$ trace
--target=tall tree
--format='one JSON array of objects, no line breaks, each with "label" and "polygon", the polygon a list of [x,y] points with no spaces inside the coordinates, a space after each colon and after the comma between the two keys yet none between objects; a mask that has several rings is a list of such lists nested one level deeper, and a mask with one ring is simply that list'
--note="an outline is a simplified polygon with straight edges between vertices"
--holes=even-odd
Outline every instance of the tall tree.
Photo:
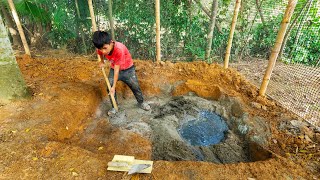
[{"label": "tall tree", "polygon": [[256,6],[260,16],[261,20],[261,21],[263,24],[264,26],[265,24],[265,22],[264,17],[261,7],[262,2],[261,4],[259,1],[260,0],[256,0]]},{"label": "tall tree", "polygon": [[[211,15],[209,11],[201,2],[201,0],[192,0],[196,2],[195,3],[199,4],[198,5],[206,15],[207,15],[210,19]],[[220,33],[222,33],[222,29],[221,26],[220,26],[218,21],[216,19],[215,25],[217,29]]]},{"label": "tall tree", "polygon": [[[78,35],[80,32],[82,41],[84,48],[86,55],[87,53],[87,49],[84,36],[83,29],[83,24],[78,22],[81,20],[80,12],[78,4],[78,0],[75,0],[76,10],[78,18],[78,21],[77,21],[81,30],[82,31],[78,31]],[[77,30],[79,29],[78,27]]]},{"label": "tall tree", "polygon": [[112,39],[115,40],[114,23],[112,9],[112,0],[108,0],[108,14],[109,18],[110,26],[111,31]]},{"label": "tall tree", "polygon": [[155,0],[155,9],[156,25],[156,62],[159,63],[160,63],[161,59],[161,52],[160,35],[160,0]]},{"label": "tall tree", "polygon": [[25,54],[26,54],[30,56],[31,56],[30,50],[24,33],[22,27],[17,13],[14,5],[13,0],[8,0],[9,5],[13,15],[13,17],[16,23],[21,39],[25,50]]},{"label": "tall tree", "polygon": [[1,15],[0,16],[0,103],[7,103],[14,99],[20,98],[28,96],[28,91],[21,73],[16,61],[11,45],[9,38],[3,23]]},{"label": "tall tree", "polygon": [[7,27],[9,30],[10,36],[11,34],[13,46],[18,46],[22,47],[22,43],[20,39],[19,35],[15,27],[14,28],[14,23],[12,17],[10,15],[8,10],[5,6],[2,1],[0,1],[1,11],[4,17],[4,19],[6,23],[5,23]]},{"label": "tall tree", "polygon": [[205,55],[205,60],[209,61],[211,51],[213,35],[216,19],[217,15],[218,5],[218,0],[213,0],[212,5],[211,16],[210,21],[210,25],[208,30],[207,39],[207,45]]}]

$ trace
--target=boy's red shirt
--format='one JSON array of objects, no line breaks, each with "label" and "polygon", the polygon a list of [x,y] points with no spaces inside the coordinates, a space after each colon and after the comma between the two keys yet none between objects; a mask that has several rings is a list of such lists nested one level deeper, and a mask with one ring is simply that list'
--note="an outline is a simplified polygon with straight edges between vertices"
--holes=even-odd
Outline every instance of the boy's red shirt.
[{"label": "boy's red shirt", "polygon": [[[111,64],[111,67],[113,70],[115,65],[120,65],[120,70],[124,70],[129,68],[133,66],[133,61],[131,55],[129,51],[125,45],[119,42],[115,42],[113,51],[111,55],[105,55],[105,57],[109,60]],[[102,52],[98,49],[97,48],[97,53],[102,56]]]}]

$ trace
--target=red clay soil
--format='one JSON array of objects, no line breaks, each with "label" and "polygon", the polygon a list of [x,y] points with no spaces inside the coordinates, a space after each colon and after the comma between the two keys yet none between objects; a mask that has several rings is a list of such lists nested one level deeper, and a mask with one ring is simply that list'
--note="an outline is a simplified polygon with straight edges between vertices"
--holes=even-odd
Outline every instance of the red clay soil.
[{"label": "red clay soil", "polygon": [[[273,158],[264,161],[230,164],[217,164],[206,162],[178,161],[174,162],[164,161],[154,161],[153,174],[143,174],[131,176],[125,173],[107,171],[107,164],[115,154],[130,155],[138,159],[150,160],[152,151],[152,142],[142,136],[112,126],[106,117],[96,117],[97,108],[106,94],[103,76],[96,62],[87,57],[43,58],[28,58],[18,57],[17,60],[27,85],[33,95],[30,99],[16,101],[0,107],[0,179],[162,179],[314,179],[319,178],[320,170],[319,166],[320,156],[319,139],[315,138],[309,141],[298,135],[294,135],[287,132],[278,130],[279,123],[284,119],[292,120],[297,118],[268,98],[258,97],[258,90],[244,79],[240,74],[231,69],[226,70],[215,64],[209,65],[203,62],[181,63],[166,62],[157,65],[149,61],[135,60],[136,69],[142,89],[147,98],[166,93],[166,85],[170,84],[175,87],[168,95],[176,96],[192,92],[204,98],[216,100],[225,95],[236,97],[246,105],[257,104],[265,108],[247,108],[248,114],[262,116],[270,123],[272,134],[269,145],[266,149],[274,153]],[[122,84],[117,87],[117,92],[124,97],[132,97],[132,94],[127,87]]]}]

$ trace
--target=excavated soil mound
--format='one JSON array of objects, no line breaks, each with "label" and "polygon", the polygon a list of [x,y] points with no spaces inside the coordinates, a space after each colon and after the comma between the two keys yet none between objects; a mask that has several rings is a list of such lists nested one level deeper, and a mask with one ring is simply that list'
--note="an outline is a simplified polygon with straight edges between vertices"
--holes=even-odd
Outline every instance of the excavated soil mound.
[{"label": "excavated soil mound", "polygon": [[[115,117],[107,117],[106,112],[110,107],[110,103],[106,97],[105,85],[102,73],[96,62],[84,57],[44,58],[28,59],[18,58],[19,65],[30,91],[33,95],[30,99],[17,101],[0,106],[0,179],[128,179],[132,177],[122,172],[111,172],[106,170],[107,164],[115,154],[130,155],[138,159],[155,159],[152,174],[135,175],[134,178],[149,179],[246,179],[250,178],[263,179],[306,179],[319,178],[319,131],[285,110],[270,99],[259,97],[257,89],[236,72],[230,69],[226,70],[215,64],[210,65],[203,62],[183,63],[174,63],[168,62],[157,64],[147,61],[135,61],[136,68],[141,87],[153,110],[147,112],[138,108],[130,90],[122,84],[117,85],[120,111]],[[213,112],[223,118],[229,129],[221,143],[209,146],[191,146],[179,133],[184,123],[191,122],[196,118],[199,109]],[[226,151],[233,152],[234,148],[240,150],[232,154],[222,157],[218,151]],[[240,159],[228,160],[228,156],[240,156]],[[233,144],[226,144],[230,139]]]}]

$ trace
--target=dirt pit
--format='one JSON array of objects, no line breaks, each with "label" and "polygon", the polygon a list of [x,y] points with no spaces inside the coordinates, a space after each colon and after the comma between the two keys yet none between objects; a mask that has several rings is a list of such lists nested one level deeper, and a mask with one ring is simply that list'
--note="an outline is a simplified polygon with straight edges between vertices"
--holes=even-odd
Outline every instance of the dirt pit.
[{"label": "dirt pit", "polygon": [[[147,61],[135,61],[137,74],[145,97],[152,107],[152,111],[145,111],[138,108],[130,90],[121,83],[117,87],[120,111],[115,117],[108,117],[106,114],[111,105],[106,98],[104,78],[97,64],[84,57],[63,58],[65,59],[54,58],[18,59],[19,65],[27,84],[33,95],[32,99],[17,101],[0,106],[0,179],[128,179],[132,178],[149,179],[309,179],[319,178],[319,132],[315,129],[287,111],[270,99],[258,96],[258,90],[244,79],[240,74],[230,69],[226,70],[215,64],[210,65],[203,62],[183,63],[174,63],[168,62],[157,64]],[[201,112],[209,112],[208,117],[218,116],[225,122],[229,130],[222,130],[224,136],[219,144],[207,145],[191,145],[191,142],[205,142],[205,140],[185,140],[183,127],[188,127],[188,123],[195,124],[202,122],[205,116],[201,117]],[[133,156],[137,159],[154,160],[152,173],[132,176],[122,172],[106,171],[107,163],[117,154]]]},{"label": "dirt pit", "polygon": [[152,142],[152,160],[183,161],[204,161],[217,163],[221,164],[258,161],[267,159],[271,157],[270,153],[262,147],[266,146],[271,134],[269,125],[260,117],[249,118],[248,113],[241,109],[241,104],[234,98],[225,97],[218,101],[207,100],[194,95],[180,96],[172,98],[168,97],[156,98],[148,102],[153,109],[149,112],[134,108],[135,99],[126,100],[126,105],[114,116],[110,118],[111,124],[139,134]]}]

